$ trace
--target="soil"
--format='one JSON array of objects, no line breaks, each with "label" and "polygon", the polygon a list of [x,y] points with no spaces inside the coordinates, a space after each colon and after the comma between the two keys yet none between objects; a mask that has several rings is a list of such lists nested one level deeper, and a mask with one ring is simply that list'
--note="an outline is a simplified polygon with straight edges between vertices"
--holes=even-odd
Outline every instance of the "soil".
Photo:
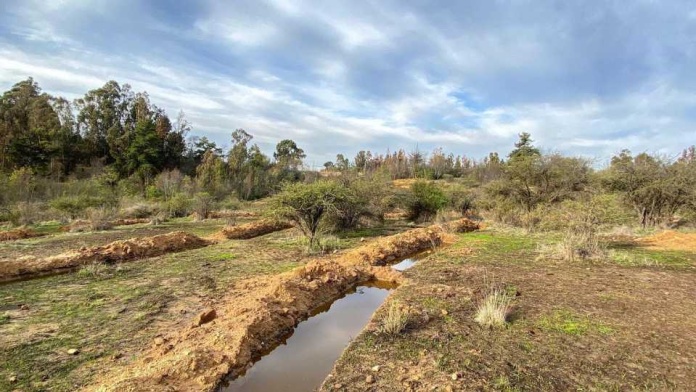
[{"label": "soil", "polygon": [[291,223],[269,220],[261,220],[236,226],[229,226],[224,228],[217,234],[212,237],[214,238],[227,239],[248,239],[273,232],[288,229],[292,227]]},{"label": "soil", "polygon": [[113,242],[103,246],[91,247],[44,258],[25,257],[13,260],[0,261],[0,281],[19,279],[64,270],[68,270],[92,263],[112,263],[160,255],[167,253],[199,248],[209,245],[208,241],[194,235],[179,231],[150,237],[136,238]]},{"label": "soil", "polygon": [[687,233],[669,230],[660,233],[645,237],[638,240],[639,243],[651,249],[662,250],[672,250],[696,252],[696,233]]},{"label": "soil", "polygon": [[46,234],[38,233],[30,229],[24,228],[19,228],[17,229],[0,232],[0,241],[10,241],[29,238],[38,237]]},{"label": "soil", "polygon": [[122,368],[117,368],[101,377],[97,383],[87,390],[110,391],[172,390],[192,390],[213,391],[227,375],[239,373],[252,363],[253,359],[308,316],[313,309],[331,300],[355,285],[372,280],[401,281],[401,273],[379,265],[437,246],[448,236],[440,226],[430,226],[383,238],[336,256],[312,261],[287,273],[269,277],[243,281],[235,285],[227,296],[212,309],[205,311],[207,323],[200,323],[201,317],[194,318],[188,328],[160,339],[138,359]]},{"label": "soil", "polygon": [[[696,321],[696,291],[693,271],[619,265],[609,262],[560,262],[538,259],[536,238],[521,234],[488,231],[459,236],[456,242],[435,252],[404,273],[409,280],[392,294],[375,315],[371,324],[347,348],[322,387],[326,391],[477,391],[660,390],[692,391],[696,376],[696,335],[692,332]],[[484,328],[474,321],[479,304],[492,287],[500,287],[514,297],[506,328]],[[407,330],[396,336],[380,334],[377,328],[393,303],[403,304],[412,310]]]}]

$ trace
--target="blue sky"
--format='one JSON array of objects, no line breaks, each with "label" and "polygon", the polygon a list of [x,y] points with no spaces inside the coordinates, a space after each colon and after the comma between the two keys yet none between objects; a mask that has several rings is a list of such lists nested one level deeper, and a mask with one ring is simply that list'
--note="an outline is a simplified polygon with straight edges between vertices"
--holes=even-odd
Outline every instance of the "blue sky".
[{"label": "blue sky", "polygon": [[390,1],[263,1],[5,0],[0,6],[0,87],[4,91],[17,81],[32,75],[48,93],[74,98],[113,79],[149,93],[153,102],[175,117],[180,108],[187,114],[196,134],[207,136],[226,147],[235,128],[245,128],[267,152],[282,138],[292,138],[309,153],[307,163],[317,166],[341,153],[352,157],[360,148],[381,152],[401,148],[428,151],[441,145],[446,151],[479,158],[491,151],[507,154],[520,131],[530,132],[538,145],[547,150],[593,157],[600,164],[622,148],[674,155],[696,141],[696,4],[692,1]]}]

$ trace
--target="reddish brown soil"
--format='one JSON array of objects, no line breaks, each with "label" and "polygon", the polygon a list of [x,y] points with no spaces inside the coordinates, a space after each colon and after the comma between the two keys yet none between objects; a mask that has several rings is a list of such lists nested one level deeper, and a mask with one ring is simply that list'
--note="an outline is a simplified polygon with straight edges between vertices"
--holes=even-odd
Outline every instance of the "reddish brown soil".
[{"label": "reddish brown soil", "polygon": [[237,226],[229,226],[224,228],[213,237],[220,239],[248,239],[278,231],[288,229],[292,227],[291,223],[269,220],[261,220]]},{"label": "reddish brown soil", "polygon": [[194,235],[179,231],[150,237],[136,238],[120,241],[116,241],[103,246],[84,248],[77,251],[63,253],[58,255],[39,259],[30,257],[4,261],[0,262],[0,281],[18,279],[69,269],[96,262],[109,263],[133,260],[140,258],[151,257],[169,253],[208,246],[209,242]]},{"label": "reddish brown soil", "polygon": [[657,234],[642,238],[637,242],[649,248],[659,250],[672,250],[696,252],[696,233],[685,233],[671,230],[667,230]]},{"label": "reddish brown soil", "polygon": [[400,274],[388,268],[377,266],[427,249],[440,244],[447,235],[440,226],[431,226],[383,238],[333,258],[316,260],[285,274],[259,279],[248,280],[236,285],[218,306],[193,320],[190,327],[171,336],[160,339],[138,359],[123,368],[117,368],[102,377],[98,384],[88,389],[102,391],[184,390],[213,391],[225,376],[238,373],[250,365],[254,357],[279,340],[283,335],[308,316],[311,310],[330,300],[354,285],[374,279],[393,281],[401,280]]},{"label": "reddish brown soil", "polygon": [[9,241],[36,237],[43,236],[44,234],[36,232],[30,229],[22,228],[0,232],[0,241]]}]

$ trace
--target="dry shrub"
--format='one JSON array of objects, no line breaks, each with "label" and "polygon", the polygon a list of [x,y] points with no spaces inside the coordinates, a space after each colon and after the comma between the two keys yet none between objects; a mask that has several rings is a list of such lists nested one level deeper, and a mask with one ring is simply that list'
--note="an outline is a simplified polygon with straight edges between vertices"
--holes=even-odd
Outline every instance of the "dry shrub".
[{"label": "dry shrub", "polygon": [[21,226],[30,225],[38,221],[41,217],[41,211],[46,208],[41,203],[25,202],[18,202],[15,207],[10,210],[9,219],[13,226]]},{"label": "dry shrub", "polygon": [[443,225],[456,219],[461,218],[462,215],[455,210],[450,208],[446,209],[442,209],[437,212],[434,219],[434,224]]},{"label": "dry shrub", "polygon": [[100,207],[98,208],[88,208],[86,212],[87,219],[90,230],[95,231],[109,230],[113,228],[112,220],[114,216],[114,212],[112,209],[104,207]]},{"label": "dry shrub", "polygon": [[506,326],[507,318],[511,310],[511,306],[514,296],[510,294],[502,287],[491,287],[478,306],[475,318],[476,322],[484,326],[493,327],[501,327]]},{"label": "dry shrub", "polygon": [[140,202],[133,205],[122,207],[119,214],[121,218],[128,219],[137,219],[148,218],[155,213],[155,208],[152,204],[144,203]]},{"label": "dry shrub", "polygon": [[391,302],[387,315],[383,318],[377,330],[380,333],[390,335],[398,335],[406,329],[409,321],[409,315],[408,311],[404,309],[396,302]]}]

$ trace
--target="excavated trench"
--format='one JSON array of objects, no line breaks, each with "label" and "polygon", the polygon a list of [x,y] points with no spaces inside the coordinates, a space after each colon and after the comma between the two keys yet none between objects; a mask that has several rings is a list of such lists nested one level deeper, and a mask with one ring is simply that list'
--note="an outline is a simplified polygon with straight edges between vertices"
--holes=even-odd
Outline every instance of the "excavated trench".
[{"label": "excavated trench", "polygon": [[[392,290],[398,287],[396,283],[373,281],[350,289],[339,297],[313,310],[307,320],[300,322],[294,330],[280,340],[279,344],[264,351],[250,369],[242,372],[238,377],[223,383],[218,392],[274,392],[309,391],[316,390],[332,370],[333,365],[348,344],[368,323],[374,313],[384,302]],[[416,257],[403,259],[390,267],[395,270],[404,271],[414,266],[417,261]]]},{"label": "excavated trench", "polygon": [[[226,379],[233,382],[250,369],[252,364],[272,348],[292,339],[290,335],[298,325],[314,315],[313,311],[326,304],[337,303],[336,298],[342,298],[349,302],[354,301],[352,295],[344,296],[357,287],[369,288],[369,282],[379,281],[397,284],[405,281],[401,273],[385,265],[397,263],[407,257],[440,246],[448,237],[447,231],[464,232],[478,229],[477,223],[464,219],[447,225],[447,230],[437,225],[413,230],[380,239],[344,253],[313,261],[286,273],[242,281],[231,287],[227,295],[215,304],[215,308],[204,311],[186,328],[158,339],[135,360],[122,367],[113,368],[85,390],[102,391],[178,390],[216,391]],[[322,371],[314,385],[318,386],[327,372]],[[361,322],[355,335],[367,322]]]}]

